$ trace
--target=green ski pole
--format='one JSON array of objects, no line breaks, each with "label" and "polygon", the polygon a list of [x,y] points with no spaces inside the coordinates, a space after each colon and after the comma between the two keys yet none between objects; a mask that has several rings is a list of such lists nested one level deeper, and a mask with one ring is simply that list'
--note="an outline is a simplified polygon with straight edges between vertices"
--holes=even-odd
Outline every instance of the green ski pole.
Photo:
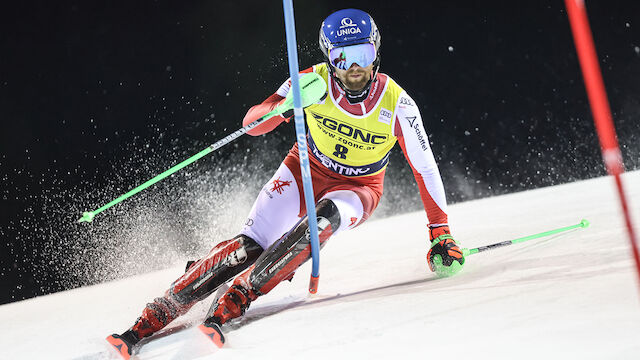
[{"label": "green ski pole", "polygon": [[[203,157],[229,143],[262,123],[273,116],[285,113],[293,108],[293,99],[290,91],[284,103],[279,106],[259,119],[234,132],[187,159],[115,199],[99,208],[92,211],[83,212],[82,216],[77,222],[91,222],[96,215],[132,196],[169,176]],[[307,73],[300,77],[303,108],[320,101],[326,94],[326,84],[321,76],[315,73]]]},{"label": "green ski pole", "polygon": [[555,234],[574,229],[579,228],[585,228],[589,226],[589,220],[584,219],[578,224],[569,226],[557,229],[539,233],[515,239],[470,249],[466,248],[462,249],[464,256],[472,255],[481,252],[494,249],[500,247],[507,246],[512,244],[519,243]]}]

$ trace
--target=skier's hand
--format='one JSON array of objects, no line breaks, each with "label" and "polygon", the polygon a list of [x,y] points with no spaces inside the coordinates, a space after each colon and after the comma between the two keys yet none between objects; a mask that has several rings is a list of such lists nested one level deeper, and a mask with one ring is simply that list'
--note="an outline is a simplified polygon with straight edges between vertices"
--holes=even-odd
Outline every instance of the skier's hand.
[{"label": "skier's hand", "polygon": [[294,115],[294,110],[292,109],[286,111],[281,114],[282,117],[285,118],[285,122],[287,122],[288,123]]},{"label": "skier's hand", "polygon": [[455,274],[462,270],[465,260],[462,250],[460,249],[451,235],[448,224],[439,226],[430,227],[429,231],[431,243],[430,249],[427,255],[427,258],[430,270],[442,277],[450,276]]},{"label": "skier's hand", "polygon": [[[282,117],[285,118],[285,121],[288,122],[292,119],[294,115],[294,111],[293,109],[289,109],[281,114]],[[327,97],[327,93],[325,93],[320,100],[321,101],[323,100]],[[287,99],[283,99],[278,105],[281,105]],[[308,105],[309,106],[313,104]]]}]

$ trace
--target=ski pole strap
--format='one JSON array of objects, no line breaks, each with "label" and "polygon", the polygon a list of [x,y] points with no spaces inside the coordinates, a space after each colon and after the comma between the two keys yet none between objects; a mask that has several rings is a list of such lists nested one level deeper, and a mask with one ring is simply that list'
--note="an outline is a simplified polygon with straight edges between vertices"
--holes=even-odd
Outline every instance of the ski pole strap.
[{"label": "ski pole strap", "polygon": [[475,254],[500,247],[507,246],[512,244],[519,243],[551,235],[559,233],[578,228],[585,228],[589,226],[589,220],[583,219],[580,223],[573,225],[560,228],[527,236],[505,241],[470,249],[466,248],[462,249],[464,257]]},{"label": "ski pole strap", "polygon": [[431,248],[438,244],[440,242],[447,239],[453,239],[453,236],[449,234],[443,234],[431,240]]}]

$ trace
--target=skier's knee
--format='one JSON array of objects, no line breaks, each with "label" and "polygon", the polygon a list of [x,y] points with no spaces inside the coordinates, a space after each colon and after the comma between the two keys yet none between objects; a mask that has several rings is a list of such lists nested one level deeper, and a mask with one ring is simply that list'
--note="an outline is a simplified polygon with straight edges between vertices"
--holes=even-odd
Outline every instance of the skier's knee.
[{"label": "skier's knee", "polygon": [[[256,295],[266,294],[281,281],[290,279],[297,268],[311,257],[308,217],[305,217],[288,233],[270,247],[256,262],[255,268],[251,272],[248,281]],[[337,206],[329,199],[322,199],[316,206],[318,237],[321,247],[325,242],[340,225],[340,217]]]},{"label": "skier's knee", "polygon": [[357,192],[350,190],[339,190],[330,192],[324,196],[323,200],[328,199],[332,201],[336,206],[340,216],[340,227],[334,227],[333,232],[334,234],[354,227],[361,223],[365,217],[364,205],[362,199]]},{"label": "skier's knee", "polygon": [[316,215],[317,215],[319,231],[326,230],[320,225],[320,221],[324,221],[321,219],[326,219],[331,226],[332,230],[336,230],[339,228],[341,220],[338,208],[334,202],[330,199],[324,199],[320,200],[316,206]]}]

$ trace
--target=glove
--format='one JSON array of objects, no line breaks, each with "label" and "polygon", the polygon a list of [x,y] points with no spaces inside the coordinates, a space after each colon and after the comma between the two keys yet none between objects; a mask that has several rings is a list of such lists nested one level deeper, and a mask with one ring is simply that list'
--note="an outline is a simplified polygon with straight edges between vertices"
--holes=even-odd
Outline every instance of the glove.
[{"label": "glove", "polygon": [[[292,108],[282,113],[281,116],[286,119],[284,120],[288,123],[294,115],[294,109]],[[321,98],[319,101],[326,99],[328,93],[325,93]],[[282,100],[278,105],[280,105],[285,102],[286,98]]]},{"label": "glove", "polygon": [[446,277],[454,275],[462,270],[465,260],[462,250],[458,246],[453,238],[450,234],[449,225],[429,227],[431,246],[427,258],[430,270],[434,272],[441,277]]},{"label": "glove", "polygon": [[287,122],[287,124],[294,115],[294,110],[292,109],[290,109],[280,114],[284,119],[285,117],[285,122]]}]

